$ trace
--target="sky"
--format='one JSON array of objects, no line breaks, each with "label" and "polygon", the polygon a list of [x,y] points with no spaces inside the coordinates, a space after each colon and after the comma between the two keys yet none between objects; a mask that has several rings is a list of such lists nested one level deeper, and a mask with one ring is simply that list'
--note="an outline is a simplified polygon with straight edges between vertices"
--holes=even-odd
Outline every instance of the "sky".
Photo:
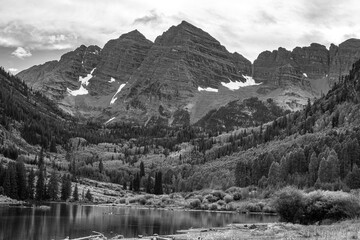
[{"label": "sky", "polygon": [[82,44],[87,45],[97,45],[102,48],[108,40],[117,38],[124,33],[137,29],[152,41],[173,25],[177,25],[185,20],[202,29],[214,37],[231,52],[238,52],[253,62],[261,52],[267,50],[274,50],[281,46],[291,50],[297,46],[309,46],[313,41],[329,47],[331,43],[338,44],[350,38],[360,38],[360,4],[355,0],[224,0],[181,0],[176,1],[166,0],[0,0],[0,65],[15,74],[24,69],[52,60],[59,60],[62,54],[73,50]]}]

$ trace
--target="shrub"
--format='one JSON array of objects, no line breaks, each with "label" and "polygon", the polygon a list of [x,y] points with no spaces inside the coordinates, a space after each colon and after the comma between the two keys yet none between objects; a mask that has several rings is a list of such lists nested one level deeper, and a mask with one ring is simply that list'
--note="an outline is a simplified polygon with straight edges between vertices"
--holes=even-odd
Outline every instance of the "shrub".
[{"label": "shrub", "polygon": [[242,195],[241,199],[245,199],[249,198],[250,193],[249,195],[249,189],[247,188],[245,188],[241,190],[241,197]]},{"label": "shrub", "polygon": [[336,221],[348,218],[355,218],[360,216],[360,204],[354,196],[348,193],[343,192],[319,191],[312,192],[305,194],[296,189],[290,188],[285,188],[279,193],[278,197],[275,201],[275,206],[276,210],[280,216],[281,220],[289,222],[298,222],[304,224],[311,224],[316,222],[320,222],[326,219],[332,220],[336,220]]},{"label": "shrub", "polygon": [[209,209],[213,211],[218,210],[218,208],[217,204],[213,203],[209,205]]},{"label": "shrub", "polygon": [[224,206],[226,204],[225,201],[221,200],[220,200],[216,203],[220,206]]},{"label": "shrub", "polygon": [[318,191],[310,193],[306,196],[304,212],[302,223],[308,224],[317,222],[325,219],[338,220],[349,218],[354,218],[360,216],[360,205],[356,198],[350,194],[341,192]]},{"label": "shrub", "polygon": [[141,205],[145,205],[147,201],[145,197],[140,197],[138,200],[138,201]]},{"label": "shrub", "polygon": [[242,199],[242,195],[241,192],[237,192],[233,193],[233,199],[234,201],[238,201]]},{"label": "shrub", "polygon": [[231,195],[227,195],[224,197],[224,201],[227,203],[229,203],[233,201],[233,197]]},{"label": "shrub", "polygon": [[201,207],[201,203],[199,199],[194,199],[190,201],[190,205],[189,207],[193,209],[200,209]]},{"label": "shrub", "polygon": [[248,203],[246,206],[246,211],[251,212],[261,212],[262,210],[262,204],[256,203]]},{"label": "shrub", "polygon": [[206,199],[208,202],[213,203],[217,201],[219,199],[213,196],[214,195],[208,194],[210,195],[207,195],[203,198]]},{"label": "shrub", "polygon": [[224,192],[220,190],[216,190],[218,191],[214,191],[213,190],[212,195],[218,199],[219,200],[223,200],[223,199],[225,196],[226,195],[225,192]]},{"label": "shrub", "polygon": [[262,210],[264,213],[276,213],[276,209],[274,207],[267,205],[265,205]]},{"label": "shrub", "polygon": [[202,204],[201,207],[202,210],[208,210],[209,208],[208,204]]},{"label": "shrub", "polygon": [[234,205],[231,203],[230,203],[226,205],[226,210],[229,211],[234,211],[235,209]]},{"label": "shrub", "polygon": [[274,202],[275,208],[280,217],[280,220],[293,223],[297,221],[299,218],[303,209],[304,205],[304,197],[301,191],[297,189],[290,187],[286,187],[279,192],[278,196]]},{"label": "shrub", "polygon": [[197,199],[198,199],[202,202],[204,198],[204,197],[200,195],[196,195],[192,198]]}]

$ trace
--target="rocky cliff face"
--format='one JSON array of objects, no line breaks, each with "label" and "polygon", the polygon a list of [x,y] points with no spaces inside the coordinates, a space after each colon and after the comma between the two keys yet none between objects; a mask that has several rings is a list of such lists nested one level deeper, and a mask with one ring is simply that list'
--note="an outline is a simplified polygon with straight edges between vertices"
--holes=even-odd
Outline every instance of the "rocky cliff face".
[{"label": "rocky cliff face", "polygon": [[114,93],[118,88],[120,84],[127,82],[130,77],[133,73],[140,65],[146,56],[153,43],[136,30],[122,35],[117,39],[113,39],[106,43],[100,55],[100,60],[94,72],[94,76],[89,83],[89,87],[88,88],[91,95],[106,95]]},{"label": "rocky cliff face", "polygon": [[348,74],[350,69],[352,68],[353,63],[360,59],[360,39],[349,39],[338,46],[331,44],[329,52],[329,80],[330,84],[332,84],[337,81],[338,81],[339,77],[343,76]]},{"label": "rocky cliff face", "polygon": [[79,78],[87,76],[93,68],[95,68],[98,63],[100,58],[99,56],[101,49],[97,46],[91,46],[87,47],[83,45],[78,48],[70,52],[63,55],[59,61],[54,61],[48,62],[42,65],[35,66],[27,70],[20,72],[17,76],[23,79],[34,89],[42,91],[49,98],[57,101],[61,100],[67,93],[67,89],[74,90],[79,89],[80,85]]},{"label": "rocky cliff face", "polygon": [[[280,48],[272,52],[268,51],[262,52],[254,62],[254,78],[259,81],[263,81],[277,85],[281,85],[297,78],[299,80],[303,79],[301,75],[311,81],[325,78],[328,84],[331,85],[339,79],[339,77],[346,75],[351,68],[353,63],[360,58],[360,39],[350,39],[337,46],[332,44],[329,50],[324,46],[313,42],[309,47],[296,47],[291,52],[283,48]],[[282,77],[280,69],[284,67],[285,65],[293,67],[298,70],[299,75],[297,77],[288,75]]]},{"label": "rocky cliff face", "polygon": [[303,78],[316,79],[324,77],[328,73],[329,63],[329,53],[325,46],[313,43],[308,47],[296,47],[293,51],[289,51],[283,48],[280,48],[271,52],[269,51],[262,52],[254,62],[254,77],[256,80],[272,84],[279,86],[283,86],[290,82],[295,83],[303,81],[305,79]]}]

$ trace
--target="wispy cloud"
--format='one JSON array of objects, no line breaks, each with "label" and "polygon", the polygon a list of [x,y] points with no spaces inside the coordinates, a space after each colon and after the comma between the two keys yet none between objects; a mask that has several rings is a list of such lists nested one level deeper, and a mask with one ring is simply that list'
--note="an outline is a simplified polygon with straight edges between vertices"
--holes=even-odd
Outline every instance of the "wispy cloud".
[{"label": "wispy cloud", "polygon": [[26,49],[22,47],[18,47],[15,51],[11,53],[12,55],[21,59],[23,59],[27,57],[31,57],[32,55],[32,53],[28,50],[26,50]]},{"label": "wispy cloud", "polygon": [[133,23],[134,24],[154,24],[161,23],[162,21],[162,16],[159,15],[155,10],[151,10],[149,14],[139,18],[136,18]]}]

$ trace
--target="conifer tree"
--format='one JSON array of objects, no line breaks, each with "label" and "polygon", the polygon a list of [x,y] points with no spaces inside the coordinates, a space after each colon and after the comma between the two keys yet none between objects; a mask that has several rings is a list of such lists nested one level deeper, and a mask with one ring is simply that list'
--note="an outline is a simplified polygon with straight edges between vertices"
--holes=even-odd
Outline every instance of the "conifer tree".
[{"label": "conifer tree", "polygon": [[76,183],[73,193],[73,200],[75,201],[79,201],[78,187]]},{"label": "conifer tree", "polygon": [[317,157],[315,152],[313,152],[310,158],[309,167],[309,172],[310,178],[309,180],[311,185],[315,184],[316,181],[318,177],[319,164],[320,164],[319,158]]},{"label": "conifer tree", "polygon": [[18,196],[20,200],[24,200],[28,198],[28,191],[26,175],[26,171],[25,166],[23,161],[17,161],[16,166],[16,172],[18,191]]},{"label": "conifer tree", "polygon": [[274,186],[278,184],[280,177],[280,167],[279,163],[275,162],[273,162],[270,167],[268,175],[268,184]]},{"label": "conifer tree", "polygon": [[45,199],[46,197],[46,193],[45,176],[45,172],[43,168],[40,168],[38,171],[38,176],[36,186],[36,200],[41,201]]},{"label": "conifer tree", "polygon": [[58,199],[59,190],[58,181],[58,177],[56,172],[54,168],[53,170],[50,177],[48,187],[48,193],[50,200],[54,200],[53,201]]},{"label": "conifer tree", "polygon": [[62,177],[61,194],[61,198],[64,202],[65,201],[71,196],[71,180],[70,175],[65,175],[65,173]]},{"label": "conifer tree", "polygon": [[93,198],[91,193],[89,188],[86,193],[85,197],[88,201],[92,202],[92,198]]},{"label": "conifer tree", "polygon": [[99,166],[99,172],[102,173],[103,173],[104,169],[103,161],[101,160],[100,159]]},{"label": "conifer tree", "polygon": [[354,189],[359,189],[360,187],[360,170],[356,164],[355,164],[352,171],[348,173],[348,174],[345,179],[346,184],[349,188]]},{"label": "conifer tree", "polygon": [[28,198],[32,200],[33,198],[34,200],[35,194],[35,173],[33,167],[30,171],[28,178]]},{"label": "conifer tree", "polygon": [[140,165],[140,178],[144,176],[145,176],[145,171],[144,164],[141,160]]}]

